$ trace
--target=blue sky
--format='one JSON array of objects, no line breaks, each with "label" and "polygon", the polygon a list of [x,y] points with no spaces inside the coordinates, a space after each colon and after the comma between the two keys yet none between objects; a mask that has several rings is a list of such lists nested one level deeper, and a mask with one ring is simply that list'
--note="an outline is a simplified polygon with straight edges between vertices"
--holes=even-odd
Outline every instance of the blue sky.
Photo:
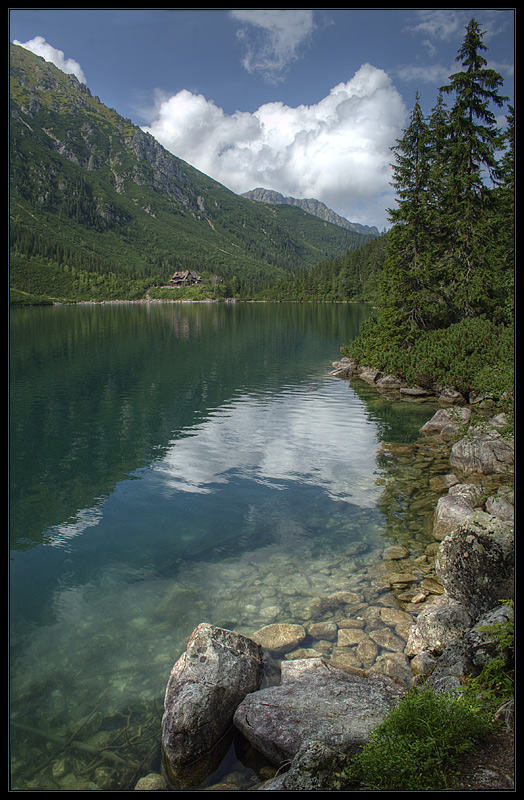
[{"label": "blue sky", "polygon": [[238,193],[261,186],[300,198],[313,196],[350,220],[384,228],[387,224],[386,208],[394,203],[391,188],[391,148],[402,134],[418,90],[425,112],[434,107],[438,89],[458,67],[455,59],[469,19],[476,18],[485,34],[486,61],[504,77],[503,91],[513,102],[515,9],[34,9],[9,9],[10,38],[74,74],[107,105],[154,135],[168,150]]}]

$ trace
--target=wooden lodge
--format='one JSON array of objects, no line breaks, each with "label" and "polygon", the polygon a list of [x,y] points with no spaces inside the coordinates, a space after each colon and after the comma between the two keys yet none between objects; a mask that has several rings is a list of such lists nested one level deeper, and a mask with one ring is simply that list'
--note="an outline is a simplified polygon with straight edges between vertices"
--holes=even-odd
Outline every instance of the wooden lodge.
[{"label": "wooden lodge", "polygon": [[200,275],[193,271],[189,270],[179,271],[175,272],[170,280],[170,286],[175,287],[183,287],[201,283],[202,279]]}]

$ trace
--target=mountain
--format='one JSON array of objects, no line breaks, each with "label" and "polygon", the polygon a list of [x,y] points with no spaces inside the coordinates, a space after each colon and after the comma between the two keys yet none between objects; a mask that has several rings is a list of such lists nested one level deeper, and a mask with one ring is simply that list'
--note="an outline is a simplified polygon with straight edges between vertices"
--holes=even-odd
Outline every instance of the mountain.
[{"label": "mountain", "polygon": [[256,204],[239,196],[167,151],[151,136],[104,104],[73,76],[67,75],[22,47],[11,44],[10,86],[10,279],[12,288],[39,296],[68,299],[123,298],[143,297],[149,286],[166,284],[175,271],[194,270],[205,278],[218,275],[240,287],[257,288],[360,246],[369,237],[321,220],[296,207]]},{"label": "mountain", "polygon": [[315,199],[298,199],[291,197],[286,197],[278,192],[261,188],[257,188],[242,194],[243,197],[263,203],[295,206],[321,219],[346,229],[361,233],[367,236],[378,236],[380,231],[374,226],[370,226],[364,225],[350,221],[334,212],[321,202]]}]

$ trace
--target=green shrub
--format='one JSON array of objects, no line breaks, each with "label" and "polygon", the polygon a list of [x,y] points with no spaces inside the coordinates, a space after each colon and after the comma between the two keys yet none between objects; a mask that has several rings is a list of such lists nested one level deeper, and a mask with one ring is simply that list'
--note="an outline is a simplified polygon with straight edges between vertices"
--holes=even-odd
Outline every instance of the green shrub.
[{"label": "green shrub", "polygon": [[407,379],[419,383],[435,382],[439,384],[450,385],[467,394],[473,390],[486,390],[495,391],[500,397],[504,392],[513,391],[513,328],[495,324],[484,318],[478,317],[465,319],[444,329],[436,330],[425,334],[418,339],[410,354],[410,365],[407,371]]},{"label": "green shrub", "polygon": [[426,386],[440,385],[456,389],[466,394],[474,390],[493,393],[497,398],[512,397],[514,385],[514,326],[493,323],[484,317],[468,318],[444,328],[414,333],[405,326],[395,326],[384,311],[377,317],[372,317],[362,326],[360,337],[342,348],[342,352],[364,365],[400,375],[410,383]]},{"label": "green shrub", "polygon": [[489,733],[490,725],[487,716],[472,709],[463,696],[437,695],[428,687],[420,691],[410,691],[388,715],[384,722],[373,731],[368,742],[352,762],[341,779],[341,788],[356,787],[368,790],[415,791],[431,791],[452,789],[463,754],[472,750]]}]

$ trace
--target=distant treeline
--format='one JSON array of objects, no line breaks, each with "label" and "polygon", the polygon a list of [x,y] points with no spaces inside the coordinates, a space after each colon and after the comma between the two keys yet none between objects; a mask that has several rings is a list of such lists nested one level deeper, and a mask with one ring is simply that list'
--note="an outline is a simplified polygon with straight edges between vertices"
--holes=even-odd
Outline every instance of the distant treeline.
[{"label": "distant treeline", "polygon": [[350,301],[373,302],[378,299],[378,285],[385,258],[387,233],[376,238],[372,238],[355,250],[351,250],[339,257],[321,262],[309,269],[304,269],[297,274],[277,281],[259,295],[259,299],[291,301]]}]

